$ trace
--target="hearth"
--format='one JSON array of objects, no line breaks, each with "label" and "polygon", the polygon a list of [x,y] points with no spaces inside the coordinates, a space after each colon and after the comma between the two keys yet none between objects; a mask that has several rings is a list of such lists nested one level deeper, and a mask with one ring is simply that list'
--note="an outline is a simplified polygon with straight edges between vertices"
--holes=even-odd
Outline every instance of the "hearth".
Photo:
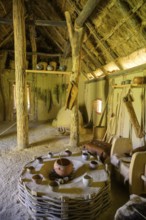
[{"label": "hearth", "polygon": [[31,216],[37,218],[39,217],[51,220],[55,220],[59,219],[63,220],[72,219],[94,219],[100,215],[103,211],[109,207],[111,199],[110,192],[110,181],[109,176],[105,169],[103,164],[97,159],[90,155],[90,156],[86,161],[82,156],[81,151],[77,154],[73,154],[70,156],[64,153],[64,155],[60,157],[60,155],[54,154],[50,157],[47,155],[35,159],[29,163],[24,167],[22,172],[20,176],[19,185],[19,198],[21,202],[25,205]]}]

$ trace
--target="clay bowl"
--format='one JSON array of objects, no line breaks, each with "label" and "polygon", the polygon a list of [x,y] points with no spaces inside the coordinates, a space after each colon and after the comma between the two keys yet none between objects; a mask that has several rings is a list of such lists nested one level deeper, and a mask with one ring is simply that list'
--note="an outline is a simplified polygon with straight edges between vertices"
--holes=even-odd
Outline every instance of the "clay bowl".
[{"label": "clay bowl", "polygon": [[93,160],[89,163],[89,167],[92,169],[96,169],[98,165],[98,162],[94,160]]},{"label": "clay bowl", "polygon": [[65,150],[65,155],[67,156],[71,156],[72,154],[73,153],[69,150]]},{"label": "clay bowl", "polygon": [[82,152],[82,159],[84,160],[88,160],[90,158],[90,154],[88,152],[84,152],[83,154]]},{"label": "clay bowl", "polygon": [[69,176],[73,171],[73,165],[71,161],[66,158],[61,158],[57,160],[56,160],[54,164],[54,169],[57,174],[62,177]]}]

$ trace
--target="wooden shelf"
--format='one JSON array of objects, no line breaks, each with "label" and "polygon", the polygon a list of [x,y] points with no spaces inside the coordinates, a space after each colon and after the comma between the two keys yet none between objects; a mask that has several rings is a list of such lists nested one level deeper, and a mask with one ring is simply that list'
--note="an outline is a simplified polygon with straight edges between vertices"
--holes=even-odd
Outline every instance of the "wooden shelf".
[{"label": "wooden shelf", "polygon": [[140,87],[138,88],[146,86],[146,84],[124,84],[122,85],[114,85],[111,87],[116,88],[121,88],[128,87],[135,88]]},{"label": "wooden shelf", "polygon": [[64,71],[55,71],[41,70],[28,70],[27,68],[26,73],[37,73],[48,74],[57,75],[55,74],[60,75],[70,75],[71,73],[72,72]]}]

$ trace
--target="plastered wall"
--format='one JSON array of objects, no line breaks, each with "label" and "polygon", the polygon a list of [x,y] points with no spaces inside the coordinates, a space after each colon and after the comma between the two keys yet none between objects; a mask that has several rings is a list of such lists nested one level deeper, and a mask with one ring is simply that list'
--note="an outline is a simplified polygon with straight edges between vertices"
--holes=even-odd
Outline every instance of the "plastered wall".
[{"label": "plastered wall", "polygon": [[[145,136],[141,138],[139,138],[136,134],[134,127],[132,124],[129,113],[123,100],[123,99],[127,94],[130,91],[131,96],[133,97],[133,101],[132,104],[136,117],[141,128],[142,128],[144,132],[146,129],[145,113],[146,109],[145,110],[146,104],[145,106],[146,101],[145,92],[145,87],[141,85],[134,87],[133,87],[129,85],[125,85],[124,87],[120,87],[122,81],[128,80],[132,80],[131,81],[132,84],[133,82],[134,77],[139,76],[143,76],[146,74],[143,72],[139,73],[127,75],[123,78],[123,76],[121,76],[114,78],[110,80],[111,86],[114,85],[119,85],[118,89],[117,87],[111,89],[111,93],[112,93],[110,102],[108,106],[108,122],[112,125],[110,131],[111,129],[111,133],[116,133],[117,136],[128,137],[132,139],[133,148],[139,147],[144,145],[144,140]],[[112,112],[114,113],[115,117],[111,117]]]},{"label": "plastered wall", "polygon": [[133,148],[139,147],[144,145],[145,134],[143,138],[138,137],[133,126],[127,109],[125,103],[124,105],[123,99],[127,94],[130,88],[131,94],[133,98],[133,102],[132,103],[135,114],[137,119],[140,126],[145,133],[146,129],[146,101],[145,92],[146,86],[140,85],[136,87],[132,87],[131,85],[127,85],[122,86],[121,83],[126,80],[131,80],[131,84],[132,84],[134,77],[139,76],[146,76],[145,72],[138,72],[140,73],[128,74],[124,76],[119,76],[113,77],[108,79],[95,82],[91,82],[85,83],[85,87],[84,90],[85,94],[84,99],[88,117],[88,121],[93,120],[93,125],[98,127],[101,116],[96,113],[93,107],[93,101],[98,98],[103,101],[103,110],[105,106],[108,97],[108,103],[106,113],[103,120],[102,125],[107,127],[108,136],[108,140],[115,136],[130,137],[132,141]]},{"label": "plastered wall", "polygon": [[[64,105],[66,97],[66,94],[67,84],[69,80],[69,76],[63,75],[65,76],[59,75],[40,74],[32,73],[27,75],[27,82],[29,86],[30,90],[29,94],[30,96],[30,109],[28,113],[29,115],[29,120],[46,121],[55,118],[57,113],[62,106]],[[10,70],[4,69],[6,70],[1,70],[1,80],[0,103],[0,121],[14,121],[16,117],[13,110],[13,104],[14,100],[13,91],[13,85],[15,82],[15,72],[16,71],[8,69]]]}]

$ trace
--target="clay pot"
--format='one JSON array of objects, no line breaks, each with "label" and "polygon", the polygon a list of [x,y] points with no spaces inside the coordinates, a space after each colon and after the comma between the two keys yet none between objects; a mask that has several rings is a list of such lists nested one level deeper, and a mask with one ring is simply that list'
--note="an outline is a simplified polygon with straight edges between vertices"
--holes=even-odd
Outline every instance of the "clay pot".
[{"label": "clay pot", "polygon": [[62,177],[69,176],[73,171],[73,165],[71,161],[65,158],[61,158],[57,160],[56,160],[54,164],[54,169],[57,174]]},{"label": "clay pot", "polygon": [[49,65],[47,67],[48,72],[49,71],[53,71],[54,70],[53,66]]}]

